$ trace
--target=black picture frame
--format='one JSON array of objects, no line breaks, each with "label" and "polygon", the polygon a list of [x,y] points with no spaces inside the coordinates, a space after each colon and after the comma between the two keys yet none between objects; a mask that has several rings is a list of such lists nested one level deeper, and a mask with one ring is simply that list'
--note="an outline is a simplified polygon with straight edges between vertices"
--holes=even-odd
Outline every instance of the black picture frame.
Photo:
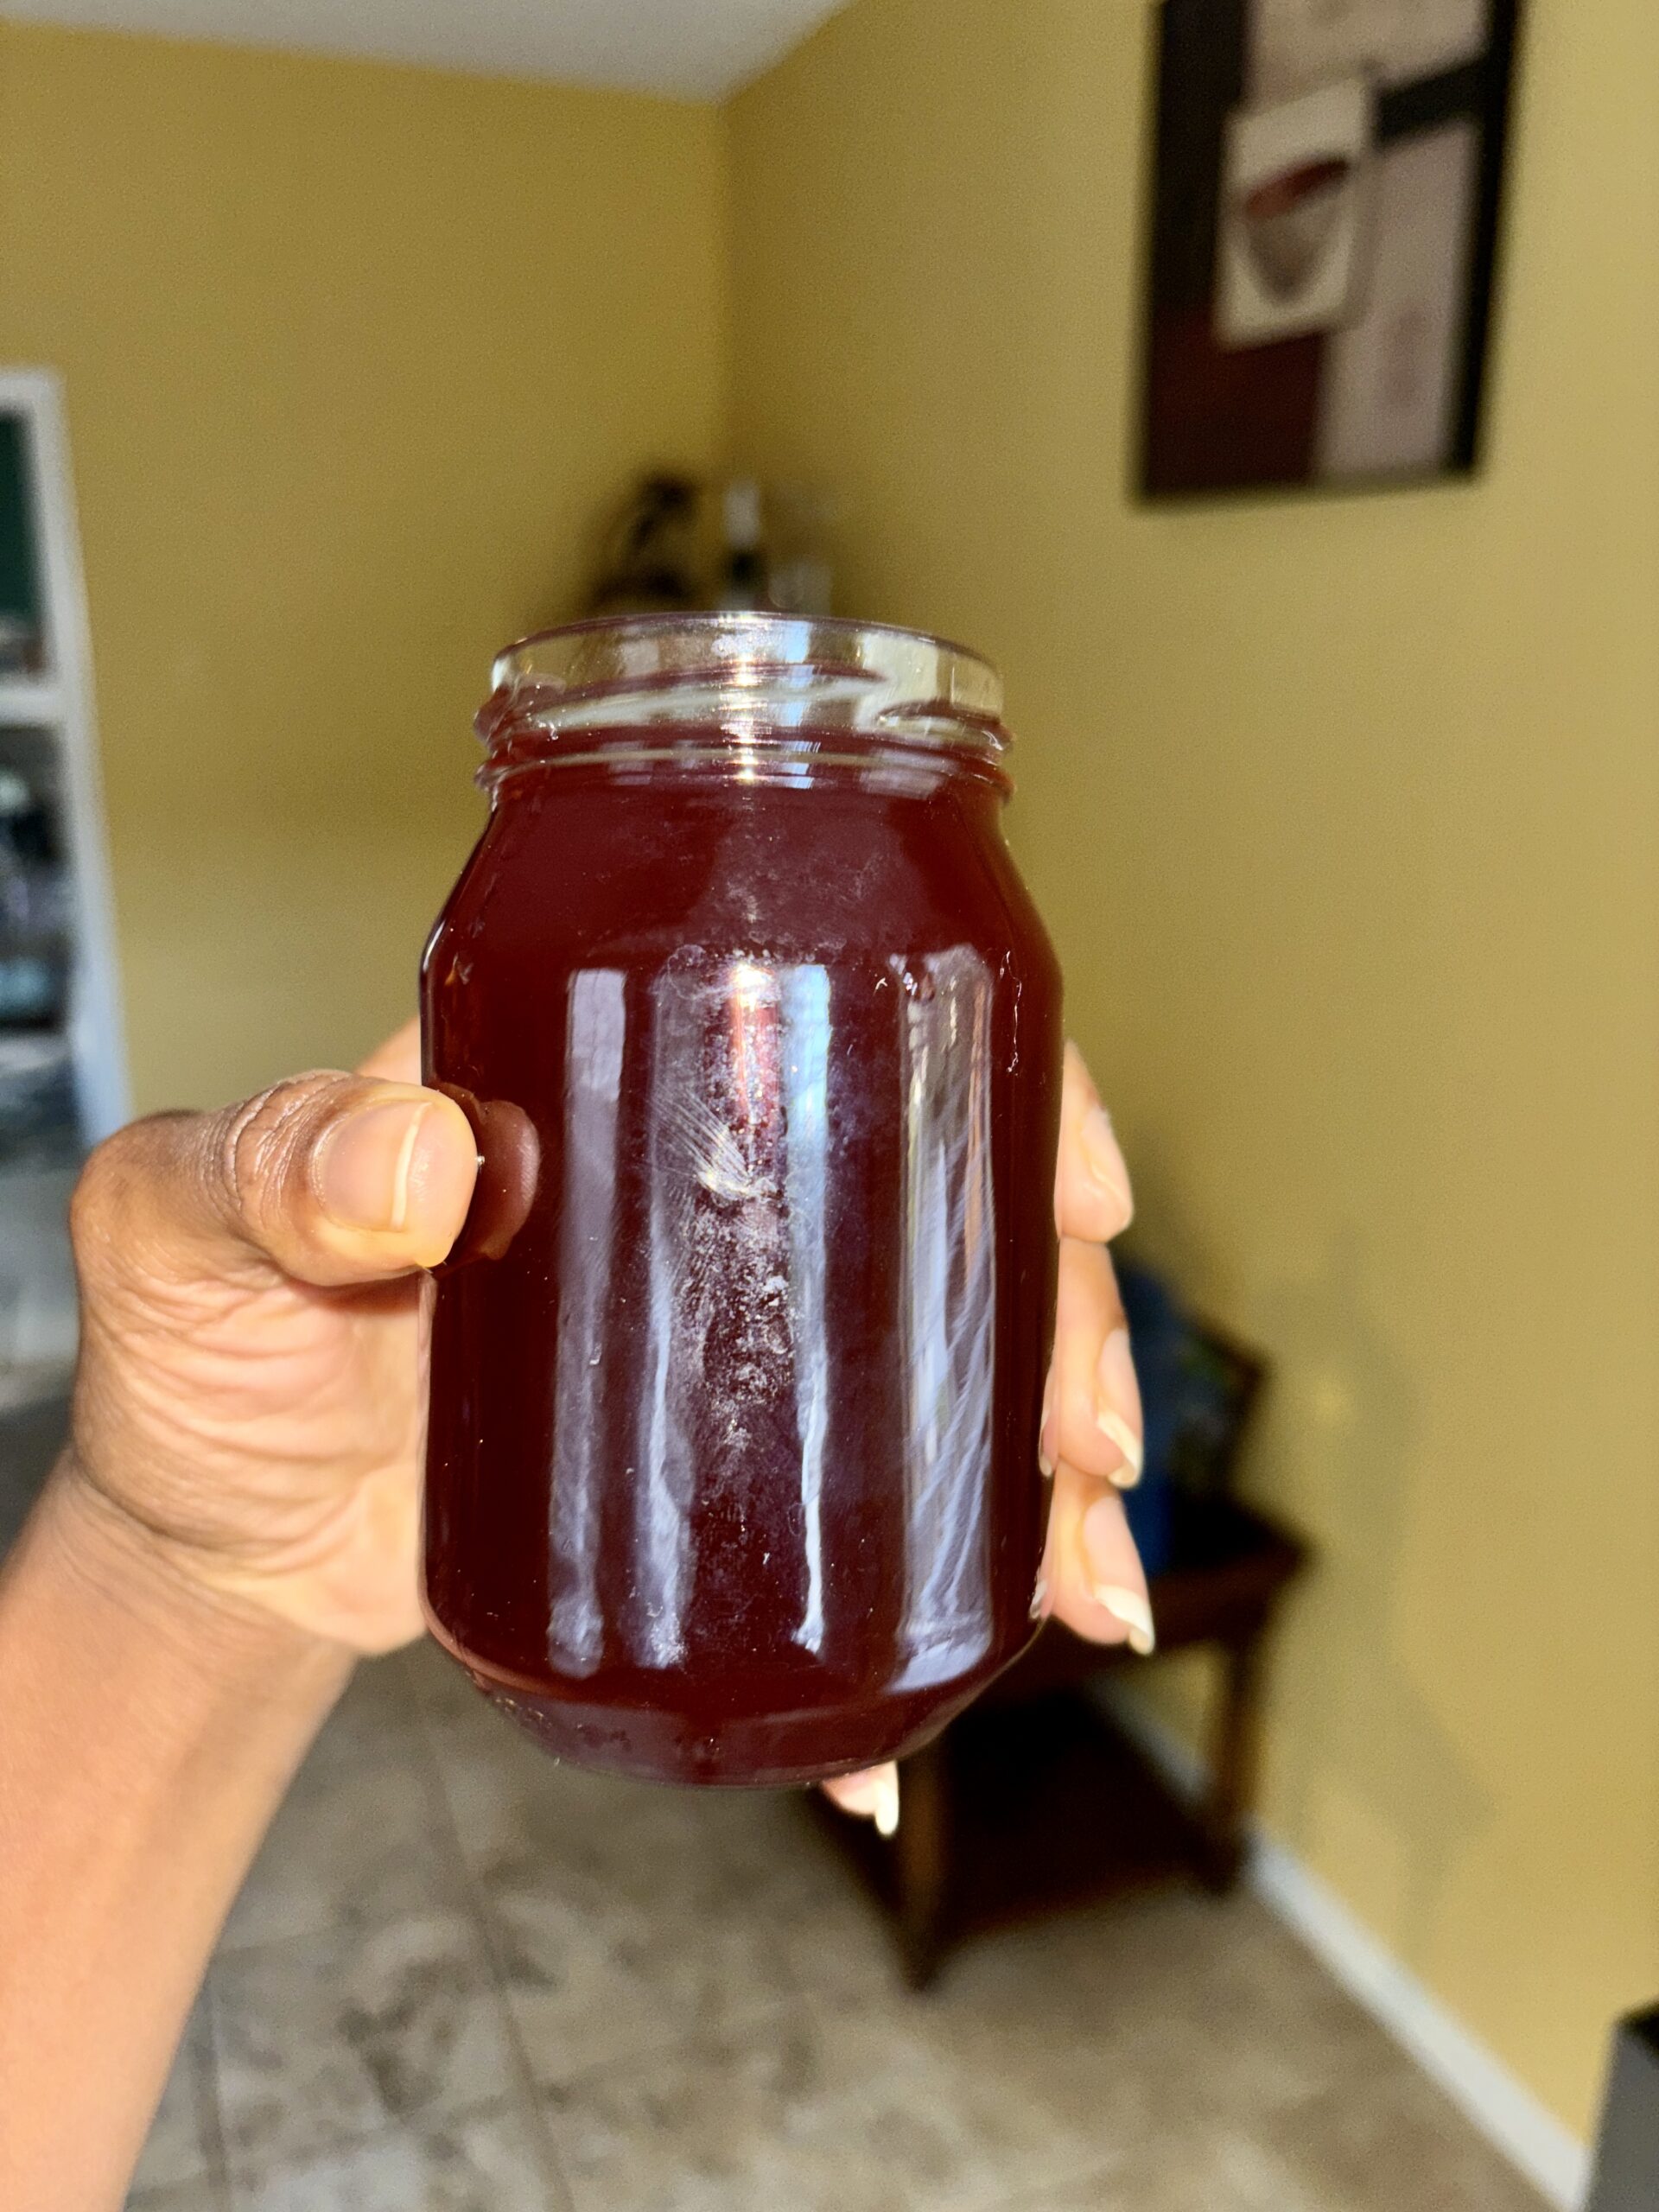
[{"label": "black picture frame", "polygon": [[1142,502],[1161,504],[1268,493],[1342,493],[1407,486],[1472,476],[1483,461],[1492,332],[1501,270],[1504,202],[1525,0],[1488,0],[1485,43],[1478,55],[1415,79],[1376,86],[1371,113],[1371,160],[1459,126],[1472,130],[1476,144],[1463,219],[1461,289],[1442,372],[1446,382],[1436,450],[1401,466],[1322,468],[1317,460],[1334,332],[1300,332],[1280,340],[1227,345],[1218,336],[1224,172],[1230,123],[1245,111],[1247,43],[1258,0],[1163,0],[1158,40],[1154,117],[1147,175],[1140,391],[1133,491]]}]

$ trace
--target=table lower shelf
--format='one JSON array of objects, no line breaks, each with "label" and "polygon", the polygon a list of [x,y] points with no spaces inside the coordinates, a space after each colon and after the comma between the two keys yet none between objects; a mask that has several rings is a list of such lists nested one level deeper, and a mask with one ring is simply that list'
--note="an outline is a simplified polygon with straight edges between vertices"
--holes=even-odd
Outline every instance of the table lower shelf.
[{"label": "table lower shelf", "polygon": [[1014,1707],[974,1709],[953,1725],[938,1744],[906,1764],[902,1834],[890,1843],[825,1807],[820,1814],[837,1846],[897,1927],[913,1981],[929,1980],[944,1948],[976,1931],[1185,1876],[1223,1890],[1236,1877],[1241,1855],[1235,1839],[1215,1836],[1201,1813],[1180,1798],[1129,1738],[1081,1689],[1058,1691]]}]

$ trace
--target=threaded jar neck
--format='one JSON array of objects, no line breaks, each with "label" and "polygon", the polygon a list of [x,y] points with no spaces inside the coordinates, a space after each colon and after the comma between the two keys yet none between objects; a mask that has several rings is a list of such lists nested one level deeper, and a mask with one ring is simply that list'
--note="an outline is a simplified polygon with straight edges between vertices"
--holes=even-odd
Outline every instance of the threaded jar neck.
[{"label": "threaded jar neck", "polygon": [[493,662],[492,692],[476,721],[487,755],[480,779],[490,787],[526,766],[564,763],[645,771],[654,763],[763,779],[812,779],[839,768],[914,774],[929,783],[956,772],[1007,792],[1001,679],[982,657],[935,637],[887,626],[745,612],[628,617],[583,623],[542,632],[507,647]]}]

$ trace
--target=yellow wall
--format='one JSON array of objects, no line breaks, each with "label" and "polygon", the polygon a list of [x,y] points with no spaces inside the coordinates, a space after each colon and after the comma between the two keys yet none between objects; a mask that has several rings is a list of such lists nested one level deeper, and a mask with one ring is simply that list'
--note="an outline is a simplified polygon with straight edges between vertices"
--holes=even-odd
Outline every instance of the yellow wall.
[{"label": "yellow wall", "polygon": [[1143,1243],[1280,1363],[1255,1485],[1317,1535],[1324,1561],[1284,1640],[1268,1757],[1268,1823],[1575,2129],[1586,2129],[1611,2014],[1659,1991],[1659,289],[1658,12],[1649,0],[1532,10],[1489,473],[1472,488],[1145,513],[1125,497],[1151,16],[1128,0],[861,0],[734,107],[735,423],[741,460],[838,488],[847,599],[857,610],[963,633],[1004,663],[1024,747],[1016,837],[1067,960],[1072,1018],[1124,1124],[1143,1202]]},{"label": "yellow wall", "polygon": [[89,589],[129,1031],[138,1103],[210,1102],[298,1065],[348,1058],[409,1009],[420,944],[474,832],[472,715],[496,645],[568,607],[584,532],[633,469],[655,461],[708,463],[722,434],[723,178],[719,118],[712,110],[645,99],[0,23],[0,359],[52,364],[64,373]]},{"label": "yellow wall", "polygon": [[723,449],[729,181],[733,403],[743,459],[836,488],[849,605],[967,634],[1003,661],[1024,741],[1017,836],[1068,962],[1073,1022],[1108,1085],[1138,1165],[1146,1246],[1280,1363],[1255,1484],[1314,1531],[1325,1554],[1282,1649],[1267,1774],[1269,1822],[1574,2127],[1586,2127],[1610,2015],[1659,1989],[1659,643],[1658,149],[1646,95],[1659,73],[1659,15],[1646,0],[1533,10],[1488,474],[1471,488],[1147,514],[1125,485],[1150,20],[1139,0],[860,0],[721,118],[667,102],[0,25],[0,357],[64,370],[90,586],[127,1002],[140,1103],[221,1096],[298,1064],[346,1058],[407,1005],[416,951],[475,820],[467,724],[493,645],[566,604],[593,512],[640,463],[715,461]]}]

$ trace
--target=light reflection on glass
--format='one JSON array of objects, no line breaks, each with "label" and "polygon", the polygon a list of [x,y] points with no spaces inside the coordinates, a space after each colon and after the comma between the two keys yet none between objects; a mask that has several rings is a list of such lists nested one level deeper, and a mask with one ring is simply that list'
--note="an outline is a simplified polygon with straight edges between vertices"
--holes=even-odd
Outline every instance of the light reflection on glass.
[{"label": "light reflection on glass", "polygon": [[[827,968],[720,957],[688,947],[658,973],[649,992],[651,1105],[645,1177],[645,1371],[638,1402],[630,1581],[616,1630],[633,1662],[658,1669],[685,1663],[694,1605],[704,1635],[741,1637],[746,1599],[718,1554],[697,1560],[698,1515],[769,1532],[740,1570],[788,1596],[798,1648],[822,1656],[834,1629],[823,1497],[836,1411],[830,1270],[831,1158],[830,1081],[836,1033]],[[987,1656],[994,1635],[990,1551],[996,1295],[991,1127],[993,979],[977,952],[962,946],[893,965],[893,1046],[900,1074],[899,1363],[905,1395],[896,1452],[901,1599],[891,1686],[907,1690],[955,1678]],[[561,1332],[558,1442],[555,1549],[566,1586],[557,1632],[590,1667],[600,1628],[591,1577],[599,1507],[589,1443],[567,1434],[594,1427],[580,1363],[594,1357],[609,1286],[592,1243],[611,1189],[592,1162],[616,1133],[596,1100],[620,1064],[621,998],[594,995],[582,1050],[605,1054],[603,1073],[587,1085],[592,1128],[568,1164],[563,1281],[581,1287]]]},{"label": "light reflection on glass", "polygon": [[904,969],[906,1038],[905,1116],[906,1127],[903,1320],[910,1385],[909,1429],[905,1460],[906,1592],[896,1688],[916,1688],[953,1677],[985,1656],[993,1633],[988,1550],[995,1379],[995,1263],[990,1131],[992,982],[983,961],[972,948],[957,946]]},{"label": "light reflection on glass", "polygon": [[823,1492],[829,1421],[830,1361],[826,1307],[828,1168],[828,1091],[830,1020],[830,981],[823,966],[803,965],[783,971],[785,1103],[787,1123],[785,1189],[790,1244],[790,1306],[800,1446],[800,1496],[806,1587],[804,1606],[795,1640],[815,1656],[823,1649],[825,1628]]},{"label": "light reflection on glass", "polygon": [[625,977],[617,970],[594,969],[574,974],[569,982],[563,1205],[560,1239],[561,1295],[555,1369],[554,1454],[550,1502],[550,1575],[549,1657],[564,1670],[581,1676],[591,1673],[602,1658],[602,1623],[596,1578],[606,1459],[601,1423],[603,1354],[616,1235],[618,1102],[625,1027]]}]

